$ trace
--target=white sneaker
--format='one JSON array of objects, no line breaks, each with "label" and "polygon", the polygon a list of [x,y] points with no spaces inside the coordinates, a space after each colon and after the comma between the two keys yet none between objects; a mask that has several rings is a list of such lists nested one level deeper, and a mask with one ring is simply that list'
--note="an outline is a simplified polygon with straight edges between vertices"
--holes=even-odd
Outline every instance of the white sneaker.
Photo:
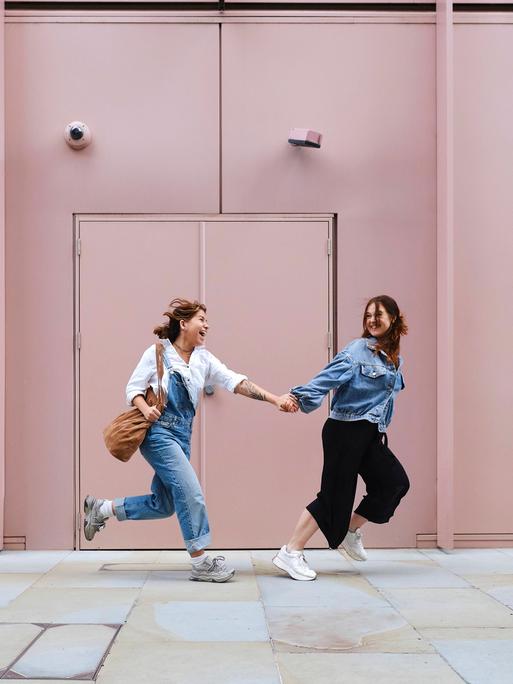
[{"label": "white sneaker", "polygon": [[362,532],[358,527],[354,532],[348,531],[342,543],[342,547],[351,558],[358,561],[363,561],[367,560],[367,554],[363,546],[362,539]]},{"label": "white sneaker", "polygon": [[308,581],[316,579],[317,573],[309,567],[307,562],[302,552],[300,551],[296,551],[288,552],[285,544],[273,559],[272,561],[275,566],[288,573],[290,577],[296,580]]}]

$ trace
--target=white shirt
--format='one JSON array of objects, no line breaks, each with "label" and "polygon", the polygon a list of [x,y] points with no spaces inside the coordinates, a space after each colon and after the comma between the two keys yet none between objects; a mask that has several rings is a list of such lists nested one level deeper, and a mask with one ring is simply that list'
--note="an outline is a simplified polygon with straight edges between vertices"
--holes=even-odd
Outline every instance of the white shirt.
[{"label": "white shirt", "polygon": [[[167,396],[169,375],[166,366],[172,371],[179,372],[183,379],[193,405],[196,410],[201,390],[206,385],[219,385],[233,392],[239,383],[248,377],[234,372],[229,369],[203,346],[195,347],[187,365],[167,338],[163,340],[165,361],[162,385],[166,398]],[[128,381],[126,392],[127,403],[131,405],[135,396],[144,395],[150,385],[157,393],[157,374],[155,348],[155,344],[146,349]]]}]

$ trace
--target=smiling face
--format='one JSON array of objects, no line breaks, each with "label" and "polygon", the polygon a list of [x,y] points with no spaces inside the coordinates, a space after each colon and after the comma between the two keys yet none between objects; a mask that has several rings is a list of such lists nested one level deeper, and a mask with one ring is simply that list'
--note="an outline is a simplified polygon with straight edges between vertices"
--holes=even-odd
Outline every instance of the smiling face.
[{"label": "smiling face", "polygon": [[372,302],[368,307],[365,313],[364,320],[366,329],[371,336],[378,338],[385,334],[389,329],[392,323],[392,318],[388,313],[381,303]]},{"label": "smiling face", "polygon": [[209,327],[206,314],[201,308],[189,321],[181,321],[180,325],[181,329],[180,338],[183,334],[183,346],[188,349],[193,347],[200,346],[204,344],[207,332]]}]

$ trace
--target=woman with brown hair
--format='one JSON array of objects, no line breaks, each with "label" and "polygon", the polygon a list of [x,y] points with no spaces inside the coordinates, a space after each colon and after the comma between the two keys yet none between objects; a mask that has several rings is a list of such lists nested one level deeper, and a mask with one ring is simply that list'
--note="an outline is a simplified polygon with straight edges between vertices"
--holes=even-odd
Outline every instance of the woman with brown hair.
[{"label": "woman with brown hair", "polygon": [[[304,546],[319,528],[333,550],[341,545],[351,558],[364,561],[367,557],[362,542],[361,529],[366,522],[384,523],[389,521],[401,499],[409,489],[409,482],[404,469],[387,446],[386,429],[391,420],[396,396],[404,387],[400,349],[400,337],[407,334],[407,326],[396,302],[390,296],[382,295],[373,298],[365,305],[362,337],[352,341],[316,376],[306,385],[295,387],[290,391],[302,411],[308,413],[318,408],[329,391],[335,390],[331,406],[330,416],[324,425],[322,435],[324,458],[320,492],[302,513],[287,545],[283,546],[273,560],[274,564],[296,580],[314,580],[317,574],[308,565],[304,556]],[[353,513],[353,507],[358,474],[364,479],[367,493]]]},{"label": "woman with brown hair", "polygon": [[219,385],[232,392],[255,399],[272,403],[282,411],[297,411],[296,407],[287,395],[279,397],[253,384],[246,376],[231,371],[203,346],[209,327],[204,303],[174,298],[165,314],[169,322],[155,328],[154,333],[163,341],[163,360],[166,371],[162,379],[162,386],[167,402],[162,412],[146,403],[145,394],[150,385],[156,393],[158,383],[155,344],[146,350],[128,382],[126,393],[128,404],[136,406],[148,421],[152,423],[140,448],[141,453],[155,472],[151,485],[151,494],[119,498],[113,501],[87,496],[84,502],[84,532],[86,539],[92,540],[95,534],[105,527],[107,519],[114,515],[119,521],[165,518],[176,512],[186,547],[192,559],[191,580],[202,581],[225,582],[233,576],[234,570],[227,567],[224,557],[218,556],[212,559],[203,551],[210,542],[210,530],[203,493],[194,470],[190,463],[190,444],[193,420],[201,391],[205,385]]}]

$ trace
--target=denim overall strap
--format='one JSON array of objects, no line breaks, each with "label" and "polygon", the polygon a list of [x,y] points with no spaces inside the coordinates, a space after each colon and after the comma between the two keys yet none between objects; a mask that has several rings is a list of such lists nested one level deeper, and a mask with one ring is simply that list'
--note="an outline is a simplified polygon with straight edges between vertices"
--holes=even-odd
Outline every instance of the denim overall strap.
[{"label": "denim overall strap", "polygon": [[165,369],[169,372],[171,372],[171,367],[166,357],[165,351],[163,348],[162,358]]}]

